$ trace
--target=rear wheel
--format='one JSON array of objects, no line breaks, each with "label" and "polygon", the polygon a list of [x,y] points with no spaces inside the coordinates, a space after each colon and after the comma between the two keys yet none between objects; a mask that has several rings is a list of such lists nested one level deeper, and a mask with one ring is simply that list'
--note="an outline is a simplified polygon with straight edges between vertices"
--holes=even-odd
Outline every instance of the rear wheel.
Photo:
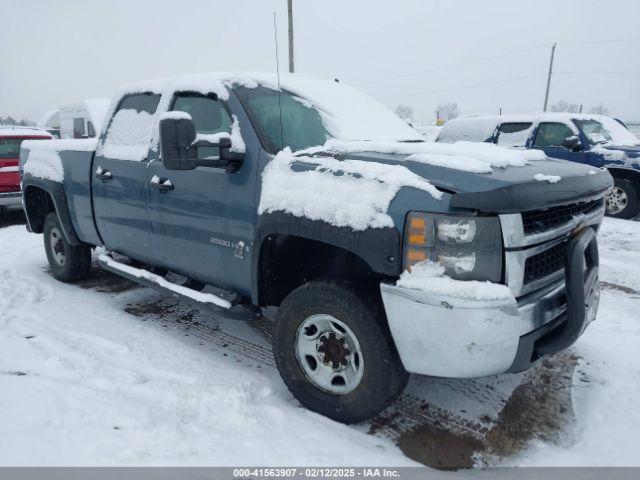
[{"label": "rear wheel", "polygon": [[612,191],[606,198],[606,211],[607,215],[616,218],[630,219],[635,217],[638,213],[638,193],[633,183],[626,179],[614,177],[614,186]]},{"label": "rear wheel", "polygon": [[68,243],[62,232],[59,222],[57,214],[53,212],[47,215],[44,224],[44,244],[47,257],[50,267],[55,278],[61,281],[66,282],[82,279],[89,274],[91,263],[91,248],[87,245],[74,246]]},{"label": "rear wheel", "polygon": [[402,391],[409,377],[401,363],[386,325],[384,313],[380,299],[371,291],[354,283],[338,281],[313,281],[295,290],[285,299],[280,307],[273,337],[274,354],[279,371],[286,385],[303,406],[326,416],[345,423],[354,423],[373,417],[389,405]]}]

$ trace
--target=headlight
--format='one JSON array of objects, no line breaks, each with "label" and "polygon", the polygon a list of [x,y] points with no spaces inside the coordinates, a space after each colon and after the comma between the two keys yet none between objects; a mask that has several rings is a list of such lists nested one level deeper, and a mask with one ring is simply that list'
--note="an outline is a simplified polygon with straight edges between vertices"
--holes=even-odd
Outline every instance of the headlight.
[{"label": "headlight", "polygon": [[405,230],[404,261],[403,265],[405,269],[422,260],[431,260],[440,264],[445,268],[445,273],[453,278],[464,280],[486,280],[497,282],[502,280],[503,249],[501,228],[498,217],[485,217],[430,214],[418,212],[412,212],[408,215]]}]

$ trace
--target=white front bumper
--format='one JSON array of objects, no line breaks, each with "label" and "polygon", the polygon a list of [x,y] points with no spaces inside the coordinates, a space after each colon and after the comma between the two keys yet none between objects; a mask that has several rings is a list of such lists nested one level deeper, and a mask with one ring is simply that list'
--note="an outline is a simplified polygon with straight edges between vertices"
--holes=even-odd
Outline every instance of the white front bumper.
[{"label": "white front bumper", "polygon": [[514,297],[498,301],[474,300],[443,296],[382,283],[381,291],[391,333],[405,369],[411,373],[454,378],[470,378],[491,375],[509,371],[516,357],[521,337],[543,326],[561,316],[566,310],[563,283],[551,286],[534,298],[519,304]]}]

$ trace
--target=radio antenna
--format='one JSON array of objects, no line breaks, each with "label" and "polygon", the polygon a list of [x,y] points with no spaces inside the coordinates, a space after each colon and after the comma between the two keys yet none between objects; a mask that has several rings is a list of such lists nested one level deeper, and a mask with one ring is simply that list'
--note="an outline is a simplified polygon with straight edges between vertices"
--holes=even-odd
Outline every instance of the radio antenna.
[{"label": "radio antenna", "polygon": [[277,30],[276,13],[274,10],[273,15],[274,37],[275,48],[276,66],[277,85],[278,93],[279,119],[281,139],[281,150],[284,149],[284,144],[283,127],[282,116],[281,93],[280,79],[279,64],[278,45]]}]

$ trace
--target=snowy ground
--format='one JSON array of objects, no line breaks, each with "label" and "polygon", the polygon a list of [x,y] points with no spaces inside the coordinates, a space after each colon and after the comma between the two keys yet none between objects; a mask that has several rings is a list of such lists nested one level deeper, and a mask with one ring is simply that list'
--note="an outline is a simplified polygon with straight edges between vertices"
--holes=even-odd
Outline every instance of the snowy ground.
[{"label": "snowy ground", "polygon": [[526,375],[506,375],[470,381],[413,378],[403,397],[377,420],[349,428],[302,409],[286,390],[273,366],[268,345],[269,325],[214,319],[152,291],[96,271],[92,279],[73,286],[56,282],[49,274],[40,236],[28,234],[21,224],[0,228],[0,421],[0,465],[384,465],[415,465],[413,459],[431,466],[481,464],[532,465],[640,465],[640,358],[636,353],[640,338],[640,251],[640,223],[607,219],[600,234],[603,292],[598,318],[570,352],[554,357]]}]

